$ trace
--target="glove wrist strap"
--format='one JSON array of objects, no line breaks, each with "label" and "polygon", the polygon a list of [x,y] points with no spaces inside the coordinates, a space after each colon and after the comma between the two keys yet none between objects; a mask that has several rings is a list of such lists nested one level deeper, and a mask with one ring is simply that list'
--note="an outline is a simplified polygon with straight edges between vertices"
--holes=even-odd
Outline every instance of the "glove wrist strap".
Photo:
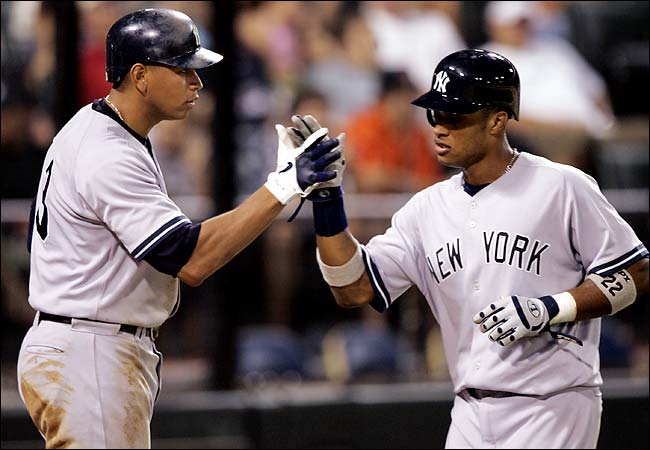
[{"label": "glove wrist strap", "polygon": [[546,306],[549,313],[549,324],[552,325],[565,322],[571,322],[575,321],[577,310],[577,306],[574,297],[567,291],[561,293],[540,298]]},{"label": "glove wrist strap", "polygon": [[575,343],[583,347],[583,342],[575,336],[569,334],[556,331],[550,329],[550,325],[554,325],[565,322],[571,322],[575,321],[577,310],[577,306],[574,297],[566,291],[561,293],[550,296],[545,296],[540,298],[548,310],[549,316],[549,322],[545,329],[555,339],[560,339]]},{"label": "glove wrist strap", "polygon": [[341,186],[335,186],[333,187],[325,187],[316,189],[311,192],[306,198],[313,202],[328,202],[336,199],[343,196],[343,191]]},{"label": "glove wrist strap", "polygon": [[285,205],[299,193],[295,188],[288,187],[283,181],[278,173],[273,172],[269,174],[267,181],[264,185],[276,198],[281,204]]},{"label": "glove wrist strap", "polygon": [[[306,199],[316,203],[330,202],[343,196],[343,192],[340,186],[331,187],[315,189],[309,194],[305,197],[302,197],[299,205],[291,215],[287,221],[291,223],[298,214],[302,207]],[[347,220],[345,224],[344,230],[347,226]]]}]

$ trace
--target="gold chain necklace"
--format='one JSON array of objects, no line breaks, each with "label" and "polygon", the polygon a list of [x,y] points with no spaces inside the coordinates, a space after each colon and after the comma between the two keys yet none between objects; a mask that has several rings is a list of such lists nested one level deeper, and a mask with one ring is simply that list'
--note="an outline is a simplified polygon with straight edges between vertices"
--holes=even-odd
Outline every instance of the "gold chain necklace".
[{"label": "gold chain necklace", "polygon": [[[509,172],[512,168],[517,159],[520,154],[517,150],[518,149],[513,149],[513,154],[510,160],[503,173],[502,172],[502,176]],[[464,175],[463,178],[463,183],[467,184],[467,182]]]},{"label": "gold chain necklace", "polygon": [[518,157],[520,153],[516,150],[518,149],[513,149],[513,155],[510,161],[506,167],[503,173],[504,174],[505,174],[511,170]]},{"label": "gold chain necklace", "polygon": [[106,103],[115,111],[120,119],[121,119],[124,123],[125,121],[121,114],[119,110],[109,99],[110,94],[109,96],[108,94],[105,98]]}]

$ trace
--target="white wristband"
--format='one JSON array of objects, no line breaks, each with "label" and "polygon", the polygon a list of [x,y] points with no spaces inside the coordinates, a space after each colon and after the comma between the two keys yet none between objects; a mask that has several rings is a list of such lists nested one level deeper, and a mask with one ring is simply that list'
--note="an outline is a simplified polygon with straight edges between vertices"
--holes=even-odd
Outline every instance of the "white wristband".
[{"label": "white wristband", "polygon": [[559,311],[557,315],[550,321],[550,325],[554,325],[558,323],[569,322],[574,322],[577,312],[577,306],[574,297],[568,292],[563,292],[552,296],[555,300],[558,306]]},{"label": "white wristband", "polygon": [[603,293],[611,304],[611,311],[610,316],[630,305],[636,300],[637,292],[634,280],[627,270],[621,270],[613,274],[605,277],[595,274],[591,274],[586,278],[591,280]]},{"label": "white wristband", "polygon": [[355,241],[356,246],[357,248],[355,253],[349,261],[340,266],[329,266],[322,262],[318,248],[317,247],[316,254],[317,261],[324,279],[330,286],[337,287],[347,286],[358,280],[363,274],[365,270],[365,266],[363,262],[360,245]]}]

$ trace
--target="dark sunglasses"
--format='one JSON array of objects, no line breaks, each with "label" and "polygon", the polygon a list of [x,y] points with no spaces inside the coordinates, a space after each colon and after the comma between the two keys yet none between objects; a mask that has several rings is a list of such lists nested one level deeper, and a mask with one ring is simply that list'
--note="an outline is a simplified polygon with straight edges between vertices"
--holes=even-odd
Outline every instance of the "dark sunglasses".
[{"label": "dark sunglasses", "polygon": [[[436,126],[438,122],[445,125],[450,125],[454,126],[462,123],[466,120],[467,114],[461,114],[445,112],[430,110],[432,109],[427,109],[426,112],[427,120],[432,127]],[[439,117],[437,123],[435,116],[438,115]]]}]

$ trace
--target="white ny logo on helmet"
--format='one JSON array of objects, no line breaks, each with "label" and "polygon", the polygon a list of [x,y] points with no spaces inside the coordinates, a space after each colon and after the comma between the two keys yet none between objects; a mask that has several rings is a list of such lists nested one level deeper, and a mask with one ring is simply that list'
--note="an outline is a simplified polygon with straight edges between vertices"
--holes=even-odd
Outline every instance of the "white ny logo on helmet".
[{"label": "white ny logo on helmet", "polygon": [[437,91],[442,93],[446,93],[446,86],[447,84],[450,80],[446,72],[445,71],[441,71],[436,75],[433,89]]}]

